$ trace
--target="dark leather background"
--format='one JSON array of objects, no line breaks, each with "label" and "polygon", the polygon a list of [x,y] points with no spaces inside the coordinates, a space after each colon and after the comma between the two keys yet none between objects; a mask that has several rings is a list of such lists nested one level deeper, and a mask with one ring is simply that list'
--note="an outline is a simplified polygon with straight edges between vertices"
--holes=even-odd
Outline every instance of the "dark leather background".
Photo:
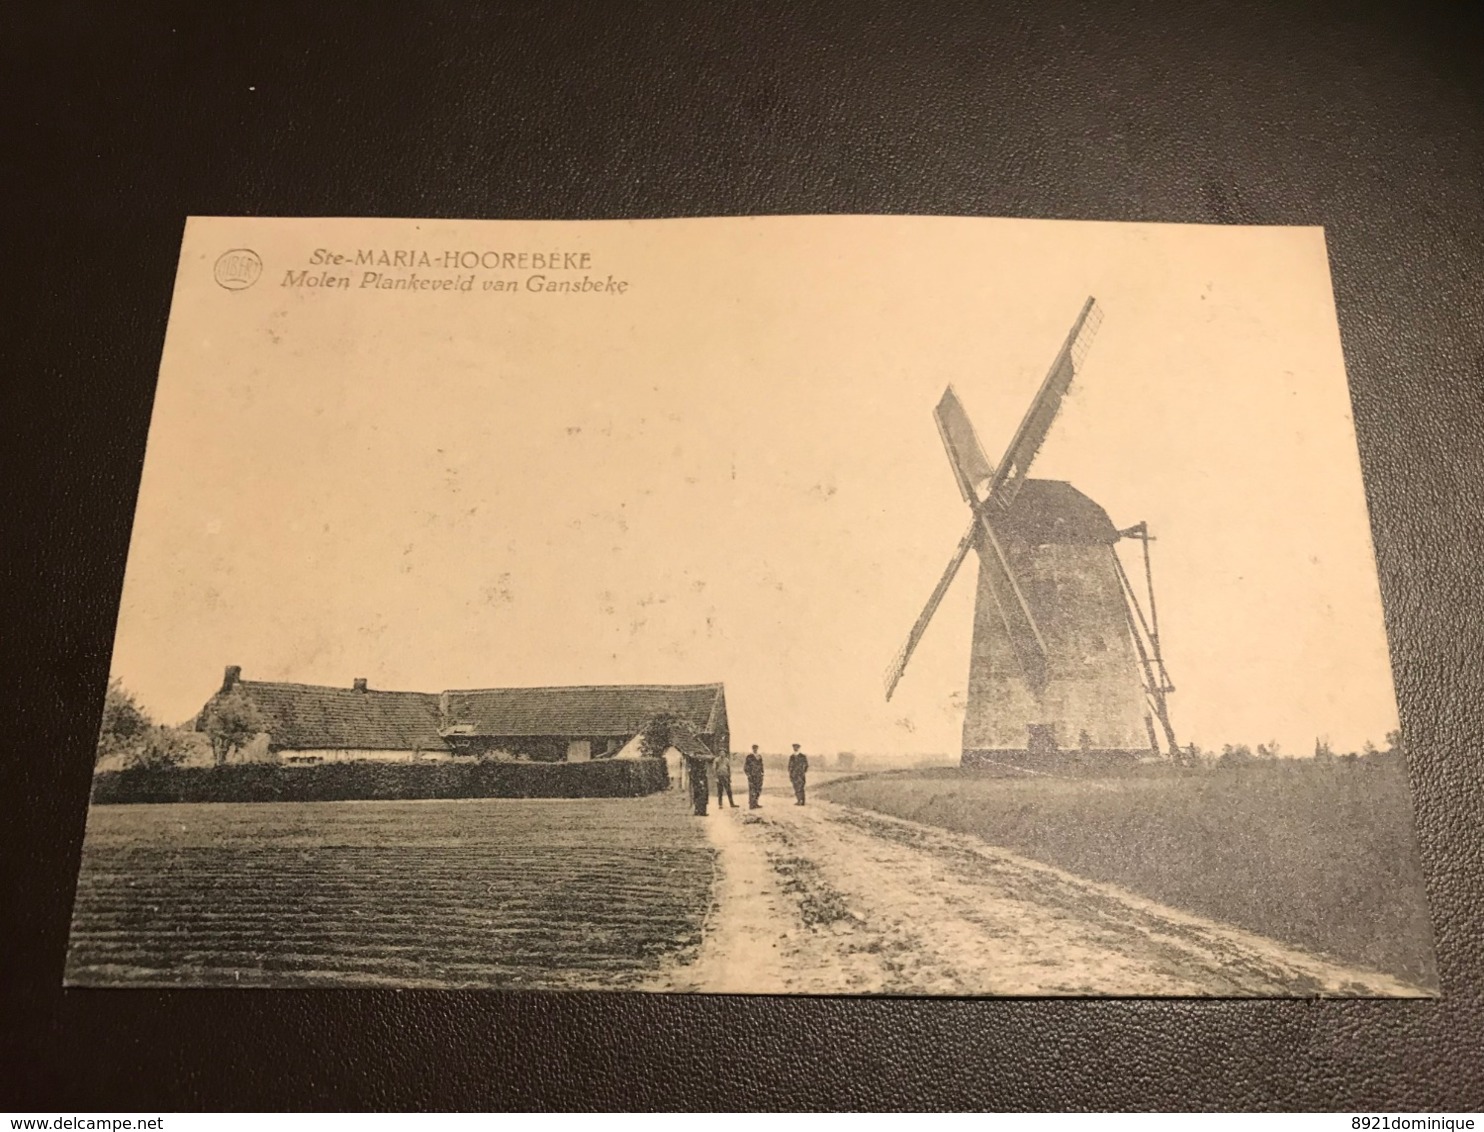
[{"label": "dark leather background", "polygon": [[[1458,1109],[1484,1105],[1484,883],[1481,879],[1484,606],[1479,598],[1484,405],[1484,47],[1479,6],[1187,3],[917,3],[451,5],[9,4],[0,18],[0,111],[3,520],[0,556],[0,731],[4,851],[0,1106],[47,1110],[313,1107],[1102,1107]],[[808,212],[950,213],[1202,222],[1323,224],[1327,227],[1446,995],[1440,1003],[1345,1002],[788,1000],[521,994],[62,991],[60,978],[97,721],[181,227],[186,214],[605,217]]]}]

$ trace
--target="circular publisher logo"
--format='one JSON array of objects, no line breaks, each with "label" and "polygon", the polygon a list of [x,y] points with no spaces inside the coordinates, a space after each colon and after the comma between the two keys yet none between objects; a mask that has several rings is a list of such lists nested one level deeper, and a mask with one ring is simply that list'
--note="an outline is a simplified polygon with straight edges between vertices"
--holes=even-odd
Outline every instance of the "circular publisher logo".
[{"label": "circular publisher logo", "polygon": [[243,290],[255,283],[261,274],[264,265],[257,253],[250,249],[240,248],[226,251],[217,260],[214,269],[214,278],[219,285],[229,290]]}]

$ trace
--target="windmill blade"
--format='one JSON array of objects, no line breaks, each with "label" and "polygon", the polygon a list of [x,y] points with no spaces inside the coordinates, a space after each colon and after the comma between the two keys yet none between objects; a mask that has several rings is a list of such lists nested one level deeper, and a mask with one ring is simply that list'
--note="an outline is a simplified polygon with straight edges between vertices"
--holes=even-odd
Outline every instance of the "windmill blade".
[{"label": "windmill blade", "polygon": [[976,508],[982,499],[978,489],[992,481],[995,471],[984,452],[966,412],[951,384],[945,391],[934,411],[934,416],[963,498]]},{"label": "windmill blade", "polygon": [[974,544],[977,532],[977,520],[968,530],[959,543],[943,574],[910,632],[906,642],[896,655],[885,677],[886,699],[889,701],[905,669],[906,665],[953,580],[964,559]]},{"label": "windmill blade", "polygon": [[1017,660],[1028,685],[1037,696],[1045,686],[1047,649],[1042,635],[987,515],[981,511],[977,517],[981,536],[979,544],[981,568],[987,575],[991,591]]},{"label": "windmill blade", "polygon": [[1012,439],[994,475],[989,495],[1000,506],[1006,508],[1013,502],[1020,485],[1042,445],[1076,373],[1083,361],[1103,316],[1093,298],[1089,296],[1041,386]]}]

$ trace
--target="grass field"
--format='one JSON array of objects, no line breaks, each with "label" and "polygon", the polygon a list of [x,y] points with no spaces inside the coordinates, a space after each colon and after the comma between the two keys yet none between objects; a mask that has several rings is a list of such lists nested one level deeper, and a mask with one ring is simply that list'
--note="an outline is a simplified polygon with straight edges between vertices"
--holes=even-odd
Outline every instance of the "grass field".
[{"label": "grass field", "polygon": [[992,775],[952,770],[893,773],[843,780],[820,791],[829,799],[968,834],[1091,879],[1113,883],[1146,897],[1431,988],[1438,985],[1423,886],[1414,846],[1408,785],[1400,759],[1376,758],[1325,765],[1305,760],[1263,761],[1238,769],[1131,774],[1095,779]]},{"label": "grass field", "polygon": [[674,794],[637,799],[178,804],[97,806],[90,812],[65,979],[74,985],[381,985],[459,987],[627,987],[646,979],[665,961],[696,947],[709,901],[714,860],[703,831]]}]

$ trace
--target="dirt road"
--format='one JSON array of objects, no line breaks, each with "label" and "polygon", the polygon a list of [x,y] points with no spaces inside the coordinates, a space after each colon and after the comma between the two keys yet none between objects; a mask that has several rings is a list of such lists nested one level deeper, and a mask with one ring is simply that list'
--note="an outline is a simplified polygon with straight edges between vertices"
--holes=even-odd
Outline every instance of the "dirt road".
[{"label": "dirt road", "polygon": [[1256,935],[1160,905],[1109,885],[1094,883],[966,836],[820,800],[796,807],[784,783],[770,785],[759,810],[726,809],[701,819],[719,854],[718,873],[702,944],[690,963],[667,970],[653,988],[724,993],[1038,995],[1266,995],[1419,996],[1424,993],[1384,974],[1351,969]]}]

